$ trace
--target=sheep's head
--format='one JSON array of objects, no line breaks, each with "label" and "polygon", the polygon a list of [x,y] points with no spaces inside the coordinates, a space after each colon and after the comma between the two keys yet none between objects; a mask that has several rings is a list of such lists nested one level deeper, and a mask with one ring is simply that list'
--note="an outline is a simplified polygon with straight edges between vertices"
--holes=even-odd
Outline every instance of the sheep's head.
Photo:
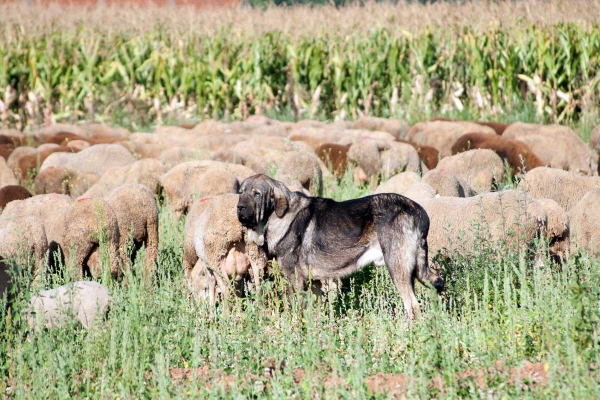
[{"label": "sheep's head", "polygon": [[265,175],[260,174],[248,178],[243,181],[240,190],[240,195],[237,207],[237,211],[238,219],[243,226],[249,229],[261,231],[274,211],[277,218],[282,218],[288,210],[290,195],[289,191],[284,184]]}]

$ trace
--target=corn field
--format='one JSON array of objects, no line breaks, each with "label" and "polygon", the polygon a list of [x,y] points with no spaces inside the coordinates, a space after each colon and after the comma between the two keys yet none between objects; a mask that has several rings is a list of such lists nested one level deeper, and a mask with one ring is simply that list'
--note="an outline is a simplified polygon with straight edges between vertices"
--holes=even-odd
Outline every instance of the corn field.
[{"label": "corn field", "polygon": [[600,52],[600,25],[571,22],[544,25],[523,21],[509,28],[494,22],[483,30],[468,26],[426,27],[415,32],[392,30],[383,27],[342,33],[332,29],[319,35],[293,35],[276,31],[267,31],[254,36],[226,27],[210,34],[193,31],[176,31],[163,24],[147,31],[125,30],[104,31],[83,24],[66,31],[56,24],[47,28],[44,35],[31,34],[21,27],[0,21],[0,124],[23,128],[30,124],[76,118],[101,120],[115,113],[139,115],[145,123],[161,123],[168,115],[189,120],[208,116],[238,120],[257,112],[292,110],[295,116],[318,116],[329,119],[356,118],[363,114],[383,117],[402,116],[415,109],[441,114],[469,109],[484,115],[498,116],[524,104],[532,106],[540,118],[554,122],[572,121],[598,106],[600,77],[598,69]]}]

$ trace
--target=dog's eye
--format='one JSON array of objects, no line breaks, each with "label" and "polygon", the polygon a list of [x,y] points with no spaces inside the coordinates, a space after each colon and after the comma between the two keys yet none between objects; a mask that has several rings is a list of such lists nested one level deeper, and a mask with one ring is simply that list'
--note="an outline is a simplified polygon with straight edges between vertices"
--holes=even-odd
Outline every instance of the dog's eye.
[{"label": "dog's eye", "polygon": [[261,197],[261,193],[257,192],[255,192],[254,195],[256,198],[260,198]]}]

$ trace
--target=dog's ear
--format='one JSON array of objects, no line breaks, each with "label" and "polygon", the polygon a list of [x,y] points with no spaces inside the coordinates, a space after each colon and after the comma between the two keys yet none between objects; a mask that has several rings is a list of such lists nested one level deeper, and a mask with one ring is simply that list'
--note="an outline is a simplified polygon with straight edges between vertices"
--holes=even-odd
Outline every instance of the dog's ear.
[{"label": "dog's ear", "polygon": [[286,194],[286,189],[279,187],[279,185],[275,185],[272,192],[275,213],[276,213],[277,217],[282,218],[288,210],[289,202],[289,197],[287,192]]}]

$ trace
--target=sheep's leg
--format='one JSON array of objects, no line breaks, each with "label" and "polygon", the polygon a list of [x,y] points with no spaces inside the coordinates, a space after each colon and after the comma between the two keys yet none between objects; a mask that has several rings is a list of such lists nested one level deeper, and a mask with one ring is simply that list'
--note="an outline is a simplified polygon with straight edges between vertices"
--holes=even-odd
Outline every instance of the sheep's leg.
[{"label": "sheep's leg", "polygon": [[158,221],[148,221],[146,228],[147,230],[146,251],[145,268],[145,278],[148,279],[150,278],[158,257],[159,238],[158,227]]}]

